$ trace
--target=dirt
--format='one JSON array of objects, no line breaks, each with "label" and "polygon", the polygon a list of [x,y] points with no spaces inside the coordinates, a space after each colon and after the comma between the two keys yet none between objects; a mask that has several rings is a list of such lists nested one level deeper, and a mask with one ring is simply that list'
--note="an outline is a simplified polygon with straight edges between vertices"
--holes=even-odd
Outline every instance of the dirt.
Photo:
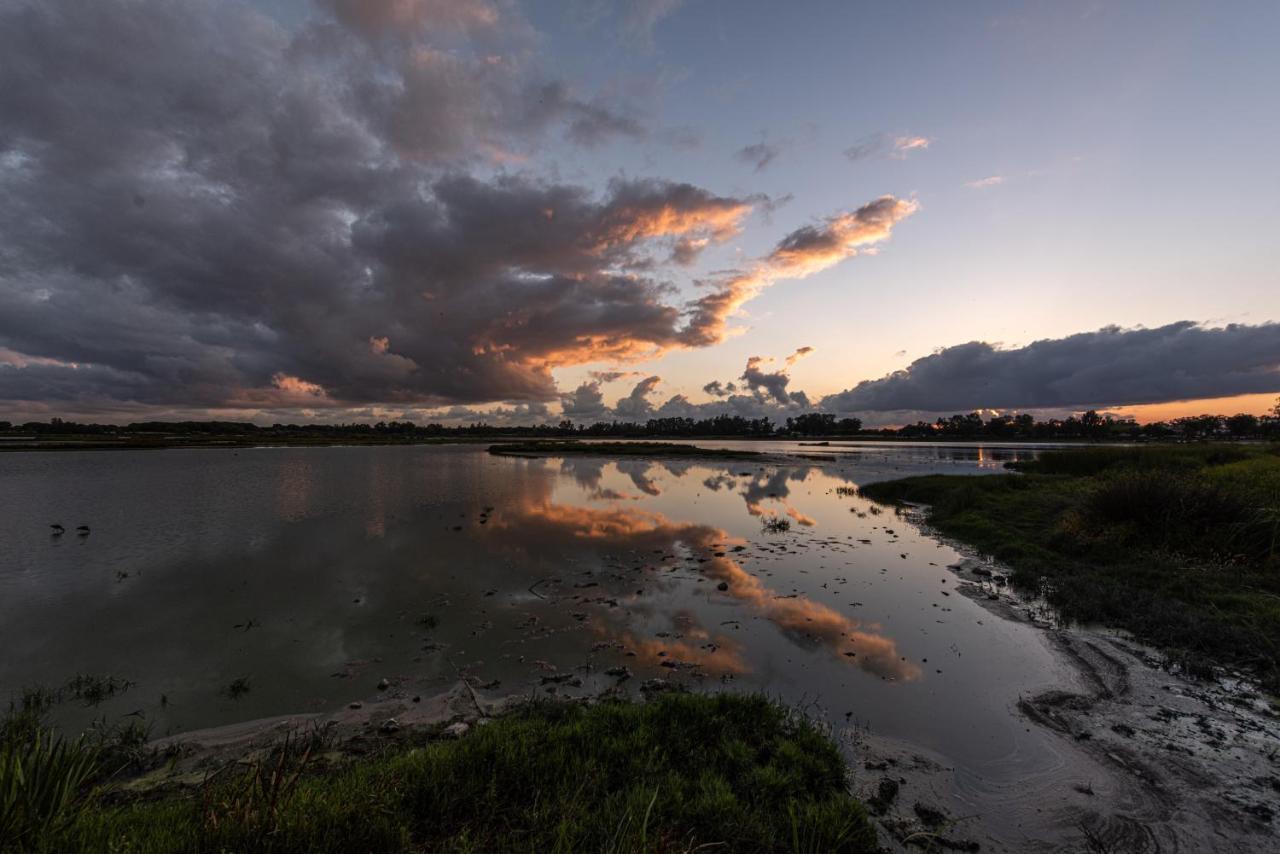
[{"label": "dirt", "polygon": [[[996,580],[1008,574],[1002,568],[971,557],[949,567],[963,580],[958,589],[999,617],[1035,623],[1064,666],[1067,677],[1052,689],[1018,700],[1015,711],[1026,720],[1029,733],[1049,739],[1059,762],[996,782],[965,779],[942,758],[911,745],[862,733],[851,734],[858,792],[877,806],[885,843],[893,850],[972,850],[1003,852],[1234,852],[1280,850],[1280,719],[1275,702],[1237,674],[1223,673],[1213,680],[1192,680],[1169,669],[1160,654],[1111,631],[1055,626],[1039,603],[1021,599]],[[895,795],[887,806],[884,797],[891,788]]]}]

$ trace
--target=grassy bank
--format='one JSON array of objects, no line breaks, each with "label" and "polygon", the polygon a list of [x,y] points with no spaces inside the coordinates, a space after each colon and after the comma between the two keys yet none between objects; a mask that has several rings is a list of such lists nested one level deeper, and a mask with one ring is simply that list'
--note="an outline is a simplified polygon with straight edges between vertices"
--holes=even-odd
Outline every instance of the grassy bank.
[{"label": "grassy bank", "polygon": [[[64,744],[61,757],[29,750],[30,741],[10,741],[0,751],[0,828],[17,850],[115,852],[361,852],[432,851],[627,852],[712,850],[811,852],[868,852],[876,850],[875,834],[862,807],[847,793],[844,767],[835,746],[807,721],[761,697],[679,694],[646,703],[609,702],[593,706],[547,703],[527,705],[453,740],[414,736],[367,757],[328,762],[313,739],[292,740],[250,763],[228,767],[192,790],[128,797],[91,784],[101,771],[97,756],[82,743]],[[13,770],[27,761],[26,791]]]},{"label": "grassy bank", "polygon": [[759,452],[727,449],[709,449],[690,445],[659,442],[591,442],[549,440],[545,441],[512,442],[490,446],[489,453],[497,455],[542,456],[583,455],[653,457],[692,457],[726,459],[749,459],[761,456]]},{"label": "grassy bank", "polygon": [[1101,623],[1128,630],[1193,666],[1215,661],[1248,668],[1274,690],[1280,686],[1280,450],[1273,446],[1201,445],[1197,446],[1105,447],[1046,453],[1035,462],[1018,464],[1021,474],[994,476],[925,476],[868,485],[861,492],[876,501],[927,503],[929,523],[942,532],[1008,564],[1015,586],[1042,592],[1067,620]]}]

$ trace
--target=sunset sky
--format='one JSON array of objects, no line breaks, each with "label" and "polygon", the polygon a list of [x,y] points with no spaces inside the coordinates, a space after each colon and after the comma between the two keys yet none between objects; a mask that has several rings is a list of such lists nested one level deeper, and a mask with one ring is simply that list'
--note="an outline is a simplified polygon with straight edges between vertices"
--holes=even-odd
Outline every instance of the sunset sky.
[{"label": "sunset sky", "polygon": [[729,413],[776,418],[819,409],[886,425],[979,408],[1061,414],[1093,407],[1147,418],[1270,409],[1280,391],[1280,182],[1280,3],[1155,2],[923,3],[542,0],[0,0],[0,419],[67,418],[117,422],[157,418],[536,422]]}]

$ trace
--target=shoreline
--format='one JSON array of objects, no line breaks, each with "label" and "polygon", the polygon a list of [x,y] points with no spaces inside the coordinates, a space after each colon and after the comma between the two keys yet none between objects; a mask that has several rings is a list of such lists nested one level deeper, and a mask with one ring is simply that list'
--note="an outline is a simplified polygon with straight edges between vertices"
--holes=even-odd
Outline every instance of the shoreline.
[{"label": "shoreline", "polygon": [[[1167,670],[1158,652],[1102,628],[1063,628],[1043,619],[1040,607],[984,574],[1003,570],[927,527],[918,511],[904,510],[903,518],[957,549],[964,557],[946,568],[961,582],[955,588],[997,618],[1031,624],[1062,666],[1044,689],[1030,696],[1010,698],[1010,714],[1025,720],[1030,733],[1055,745],[1057,766],[985,779],[917,743],[818,720],[841,746],[853,794],[868,805],[890,851],[916,850],[906,840],[914,834],[934,833],[959,850],[1018,852],[1111,846],[1095,850],[1226,851],[1266,848],[1276,832],[1272,804],[1280,787],[1280,719],[1262,694],[1230,673],[1201,682]],[[121,791],[135,795],[180,790],[198,784],[215,768],[261,754],[287,735],[321,731],[338,761],[350,761],[408,738],[464,738],[468,731],[539,696],[535,688],[490,698],[480,695],[464,676],[448,690],[421,699],[397,688],[331,712],[283,715],[169,735],[148,744],[169,761],[121,783]],[[556,697],[559,702],[590,705],[620,694],[616,687]],[[636,702],[649,695],[644,690],[633,692]],[[923,820],[943,816],[941,825]]]}]

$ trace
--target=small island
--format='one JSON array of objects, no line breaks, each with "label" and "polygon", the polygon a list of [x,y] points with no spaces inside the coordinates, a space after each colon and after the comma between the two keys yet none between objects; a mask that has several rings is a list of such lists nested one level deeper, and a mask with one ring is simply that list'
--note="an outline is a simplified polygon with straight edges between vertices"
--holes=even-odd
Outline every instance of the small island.
[{"label": "small island", "polygon": [[649,458],[666,457],[686,457],[728,459],[757,459],[763,456],[761,452],[719,448],[712,449],[691,445],[661,442],[591,442],[552,440],[539,441],[511,442],[492,445],[488,449],[491,454],[502,456],[550,456],[579,455],[645,457]]}]

